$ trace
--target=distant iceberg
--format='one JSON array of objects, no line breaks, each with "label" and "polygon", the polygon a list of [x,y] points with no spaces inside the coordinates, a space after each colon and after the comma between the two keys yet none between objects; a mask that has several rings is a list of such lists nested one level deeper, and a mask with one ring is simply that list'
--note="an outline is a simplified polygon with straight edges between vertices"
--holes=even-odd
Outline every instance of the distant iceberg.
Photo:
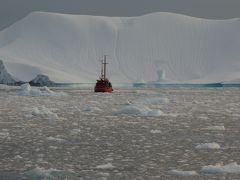
[{"label": "distant iceberg", "polygon": [[41,75],[37,75],[34,79],[29,82],[30,85],[33,86],[52,86],[56,83],[52,81],[51,81],[49,77],[45,75],[39,74]]},{"label": "distant iceberg", "polygon": [[[239,61],[240,53],[240,32],[239,19],[216,20],[212,20],[197,18],[176,14],[163,12],[149,14],[137,17],[111,17],[61,14],[42,12],[34,12],[0,32],[0,59],[4,59],[5,65],[9,73],[13,76],[27,83],[38,74],[43,74],[49,77],[53,81],[57,83],[94,83],[98,75],[99,66],[97,60],[104,54],[110,55],[109,68],[109,77],[112,83],[134,83],[140,85],[146,83],[138,83],[139,79],[144,79],[147,83],[152,82],[156,84],[168,83],[205,84],[223,82],[233,82],[240,83],[240,65]],[[13,82],[11,78],[6,80],[7,81]]]},{"label": "distant iceberg", "polygon": [[7,69],[6,69],[2,60],[0,60],[0,84],[14,85],[17,81],[12,77],[12,75],[7,72]]}]

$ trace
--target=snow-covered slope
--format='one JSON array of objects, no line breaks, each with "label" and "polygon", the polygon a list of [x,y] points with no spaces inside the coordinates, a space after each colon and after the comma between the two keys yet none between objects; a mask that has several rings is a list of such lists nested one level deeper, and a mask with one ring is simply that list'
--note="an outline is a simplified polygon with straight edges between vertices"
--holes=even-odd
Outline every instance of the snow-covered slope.
[{"label": "snow-covered slope", "polygon": [[1,59],[0,62],[0,84],[5,84],[12,85],[16,83],[15,79],[8,73]]},{"label": "snow-covered slope", "polygon": [[[5,30],[0,32],[0,57],[4,62],[9,72],[21,80],[28,81],[32,79],[38,74],[44,74],[49,76],[52,81],[59,82],[95,82],[100,70],[99,58],[105,54],[109,55],[109,66],[108,73],[112,82],[138,82],[139,80],[152,81],[156,81],[164,77],[171,82],[197,82],[195,83],[211,82],[234,81],[239,80],[240,74],[240,19],[220,20],[209,20],[168,13],[155,13],[137,17],[103,17],[76,15],[68,15],[40,12],[34,12]],[[163,76],[159,79],[159,71]]]}]

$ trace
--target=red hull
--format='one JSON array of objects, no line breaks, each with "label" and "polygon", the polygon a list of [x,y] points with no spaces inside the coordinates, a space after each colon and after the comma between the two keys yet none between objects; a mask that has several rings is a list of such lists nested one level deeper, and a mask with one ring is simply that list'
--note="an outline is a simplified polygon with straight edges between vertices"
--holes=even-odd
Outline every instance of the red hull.
[{"label": "red hull", "polygon": [[94,90],[96,92],[100,92],[104,93],[105,92],[109,92],[109,93],[113,91],[113,89],[111,83],[106,79],[107,80],[100,79],[99,81],[98,79],[95,87]]}]

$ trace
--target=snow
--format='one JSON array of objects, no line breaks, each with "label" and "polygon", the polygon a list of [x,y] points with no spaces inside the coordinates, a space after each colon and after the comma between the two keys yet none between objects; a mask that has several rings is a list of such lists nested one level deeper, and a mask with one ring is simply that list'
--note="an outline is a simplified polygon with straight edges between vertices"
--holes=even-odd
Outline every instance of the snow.
[{"label": "snow", "polygon": [[223,165],[219,164],[214,166],[215,165],[211,165],[205,166],[203,167],[202,170],[203,173],[212,174],[222,174],[229,173],[236,174],[240,174],[240,165],[239,165],[235,162],[225,165]]},{"label": "snow", "polygon": [[171,170],[170,169],[169,174],[180,176],[194,176],[199,174],[195,171],[189,171],[175,170]]},{"label": "snow", "polygon": [[50,79],[56,82],[71,82],[94,83],[99,74],[100,69],[98,60],[104,54],[108,54],[109,67],[108,72],[111,81],[115,83],[132,83],[137,82],[141,79],[146,82],[188,82],[192,83],[225,82],[239,82],[240,72],[240,65],[239,61],[240,53],[238,50],[240,47],[240,23],[239,19],[219,20],[212,20],[190,17],[183,15],[162,12],[149,14],[137,17],[108,17],[77,15],[70,15],[42,12],[33,12],[21,20],[11,26],[0,32],[0,59],[2,59],[9,73],[23,81],[30,81],[39,74],[47,75]]},{"label": "snow", "polygon": [[199,144],[194,148],[199,149],[220,149],[220,145],[214,142],[212,143],[205,143]]}]

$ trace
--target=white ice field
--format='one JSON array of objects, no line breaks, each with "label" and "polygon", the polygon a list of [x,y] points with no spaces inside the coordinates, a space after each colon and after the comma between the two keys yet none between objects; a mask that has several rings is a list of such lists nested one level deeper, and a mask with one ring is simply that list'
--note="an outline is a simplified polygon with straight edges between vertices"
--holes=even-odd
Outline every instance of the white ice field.
[{"label": "white ice field", "polygon": [[22,89],[5,86],[0,86],[0,179],[7,179],[20,180],[25,178],[30,180],[39,179],[94,179],[130,179],[207,179],[238,179],[240,175],[240,95],[240,89],[229,88],[223,89],[188,89],[184,88],[174,89],[122,89],[116,90],[111,94],[99,94],[93,93],[92,89],[36,89],[25,85]]}]

